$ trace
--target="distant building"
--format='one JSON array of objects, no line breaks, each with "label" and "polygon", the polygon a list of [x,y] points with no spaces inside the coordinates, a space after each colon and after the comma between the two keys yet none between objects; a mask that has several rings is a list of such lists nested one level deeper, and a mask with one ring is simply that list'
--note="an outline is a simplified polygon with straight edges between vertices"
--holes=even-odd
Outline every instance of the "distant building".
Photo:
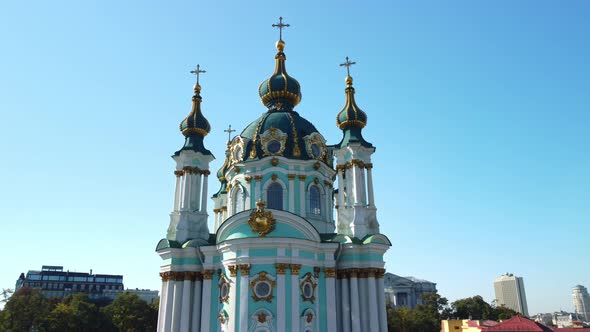
[{"label": "distant building", "polygon": [[586,287],[581,285],[577,285],[573,287],[572,294],[574,309],[575,313],[579,315],[585,322],[590,322],[590,296]]},{"label": "distant building", "polygon": [[553,313],[552,318],[552,322],[556,327],[561,328],[567,328],[571,327],[582,326],[582,317],[575,313],[570,313],[561,311]]},{"label": "distant building", "polygon": [[494,326],[498,324],[497,322],[489,320],[473,320],[466,319],[462,320],[441,320],[441,332],[478,332],[485,331],[486,328]]},{"label": "distant building", "polygon": [[422,303],[422,295],[428,293],[437,293],[436,283],[411,277],[403,277],[390,273],[386,273],[384,277],[384,285],[386,301],[387,305],[394,308],[399,307],[407,307],[412,309]]},{"label": "distant building", "polygon": [[93,274],[91,269],[90,273],[63,271],[63,266],[50,266],[44,265],[41,270],[29,270],[26,275],[22,272],[16,283],[15,291],[23,287],[40,288],[43,295],[47,297],[64,297],[73,293],[82,292],[88,294],[90,298],[99,298],[104,297],[105,290],[123,290],[123,275]]},{"label": "distant building", "polygon": [[518,277],[508,273],[503,275],[494,281],[494,286],[496,299],[499,306],[504,306],[522,314],[528,317],[528,309],[523,279],[522,277]]},{"label": "distant building", "polygon": [[149,304],[151,304],[159,298],[159,293],[157,290],[141,289],[137,289],[114,290],[104,290],[104,297],[109,298],[114,300],[117,296],[123,293],[128,293],[135,294],[141,299],[145,301]]}]

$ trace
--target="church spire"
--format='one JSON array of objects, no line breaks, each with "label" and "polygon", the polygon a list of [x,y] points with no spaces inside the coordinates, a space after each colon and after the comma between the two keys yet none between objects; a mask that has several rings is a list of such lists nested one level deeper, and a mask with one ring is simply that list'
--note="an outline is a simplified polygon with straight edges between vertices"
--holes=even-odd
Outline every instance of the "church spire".
[{"label": "church spire", "polygon": [[285,63],[286,57],[284,51],[285,43],[282,39],[282,29],[291,25],[284,24],[281,16],[278,23],[271,26],[279,28],[280,32],[279,40],[276,43],[277,53],[275,56],[275,69],[273,74],[266,80],[262,82],[259,88],[259,93],[262,103],[271,111],[291,111],[301,100],[301,96],[300,85],[298,81],[287,74]]},{"label": "church spire", "polygon": [[353,79],[350,75],[350,66],[356,64],[356,62],[351,62],[347,56],[345,62],[339,65],[347,68],[347,75],[345,79],[346,85],[345,91],[346,99],[345,104],[341,111],[338,114],[336,118],[336,124],[343,132],[344,136],[340,145],[344,144],[344,146],[349,143],[356,142],[360,143],[365,146],[371,146],[371,144],[365,141],[362,135],[362,130],[367,124],[367,114],[357,106],[354,95],[355,94],[355,90],[353,86]]},{"label": "church spire", "polygon": [[204,147],[203,140],[206,135],[210,132],[211,128],[209,122],[204,116],[201,109],[202,98],[200,94],[201,90],[201,86],[199,82],[199,77],[201,73],[205,73],[205,70],[202,70],[198,64],[195,70],[189,72],[196,75],[196,82],[193,89],[194,90],[194,94],[192,98],[192,107],[191,111],[186,118],[181,121],[179,128],[182,134],[186,137],[185,144],[181,150],[191,150],[205,154],[211,154],[211,152]]}]

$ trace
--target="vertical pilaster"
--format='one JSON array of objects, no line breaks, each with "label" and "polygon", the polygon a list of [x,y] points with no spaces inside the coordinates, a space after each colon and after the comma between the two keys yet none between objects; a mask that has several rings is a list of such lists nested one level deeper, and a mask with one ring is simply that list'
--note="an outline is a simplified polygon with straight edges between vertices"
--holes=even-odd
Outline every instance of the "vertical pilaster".
[{"label": "vertical pilaster", "polygon": [[364,171],[365,166],[364,163],[360,162],[361,163],[358,163],[360,177],[360,181],[358,186],[360,195],[360,200],[359,200],[362,205],[365,206],[367,205],[367,196],[366,192],[367,192],[366,188],[365,169]]},{"label": "vertical pilaster", "polygon": [[367,317],[370,317],[369,308],[369,303],[370,299],[367,297],[372,296],[368,292],[368,288],[367,281],[368,281],[366,269],[357,269],[358,271],[359,298],[358,300],[359,304],[361,321],[361,329],[364,331],[369,331],[369,323]]},{"label": "vertical pilaster", "polygon": [[372,179],[372,170],[373,166],[372,163],[369,163],[365,165],[367,172],[367,180],[368,200],[368,205],[369,207],[373,207],[375,203],[374,202],[373,182]]},{"label": "vertical pilaster", "polygon": [[325,279],[326,295],[326,306],[327,318],[326,316],[327,324],[327,332],[334,332],[338,331],[337,321],[337,317],[336,292],[336,269],[332,267],[328,268],[324,268]]},{"label": "vertical pilaster", "polygon": [[193,289],[191,280],[192,276],[195,272],[185,272],[184,275],[183,288],[181,313],[180,324],[180,331],[189,331],[190,326],[191,310],[191,295]]},{"label": "vertical pilaster", "polygon": [[195,168],[194,172],[193,172],[195,179],[194,194],[193,192],[194,199],[194,203],[192,207],[192,210],[199,210],[200,212],[201,200],[201,184],[202,172],[199,170]]},{"label": "vertical pilaster", "polygon": [[210,331],[210,326],[211,306],[212,276],[215,270],[203,270],[203,287],[202,291],[201,322],[200,331]]},{"label": "vertical pilaster", "polygon": [[356,269],[351,269],[350,274],[349,284],[350,290],[350,299],[351,311],[350,315],[351,325],[351,332],[361,332],[361,320],[359,302],[360,302],[359,295],[359,290],[358,275]]},{"label": "vertical pilaster", "polygon": [[338,180],[338,190],[337,203],[338,207],[343,207],[345,206],[344,197],[344,191],[345,186],[343,173],[345,172],[345,168],[343,168],[339,166],[338,168],[337,166]]},{"label": "vertical pilaster", "polygon": [[355,206],[360,204],[360,197],[361,199],[360,190],[360,177],[358,165],[354,159],[351,163],[352,183],[352,188],[351,192],[353,193],[353,202]]},{"label": "vertical pilaster", "polygon": [[178,171],[178,170],[174,172],[176,178],[175,193],[173,211],[176,212],[180,210],[180,205],[179,207],[180,201],[181,181],[181,177],[183,173],[183,171]]},{"label": "vertical pilaster", "polygon": [[192,276],[194,277],[193,282],[193,303],[192,307],[191,328],[190,332],[196,332],[200,331],[201,321],[201,307],[202,283],[203,275],[201,272],[197,272]]},{"label": "vertical pilaster", "polygon": [[287,317],[286,308],[286,278],[285,280],[286,269],[288,268],[288,264],[282,263],[275,263],[276,268],[277,282],[276,288],[277,290],[277,331],[287,331],[286,324],[286,315]]},{"label": "vertical pilaster", "polygon": [[377,291],[376,279],[375,278],[376,273],[376,269],[369,269],[367,274],[368,292],[366,295],[369,301],[369,323],[370,331],[380,331],[379,310],[378,302],[380,297]]},{"label": "vertical pilaster", "polygon": [[294,182],[296,175],[294,174],[288,174],[288,178],[289,202],[289,212],[295,213],[295,195],[293,195],[295,189],[294,188]]},{"label": "vertical pilaster", "polygon": [[300,216],[304,217],[306,216],[305,209],[306,205],[305,196],[306,190],[305,186],[305,182],[306,176],[304,175],[299,175],[298,177],[300,181],[299,190],[300,197],[299,198],[300,204],[299,209],[300,207],[299,214]]},{"label": "vertical pilaster", "polygon": [[300,314],[299,310],[300,306],[299,285],[299,271],[301,267],[301,264],[290,264],[291,274],[291,317],[292,327],[287,330],[294,331],[299,331],[300,325]]},{"label": "vertical pilaster", "polygon": [[244,331],[248,331],[249,314],[248,303],[249,298],[248,294],[249,286],[249,282],[250,264],[239,264],[240,276],[240,305],[239,322],[240,320],[239,329],[240,332]]},{"label": "vertical pilaster", "polygon": [[251,182],[252,177],[250,176],[245,176],[244,178],[247,184],[248,184],[247,188],[248,187],[247,191],[244,193],[245,197],[245,205],[244,209],[247,210],[253,208],[252,203],[252,196],[253,192]]},{"label": "vertical pilaster", "polygon": [[238,298],[236,297],[237,291],[236,289],[237,287],[236,281],[237,277],[237,265],[230,265],[227,267],[230,273],[229,280],[230,285],[229,298],[229,314],[228,331],[236,331],[236,327],[238,320],[237,306],[237,302]]},{"label": "vertical pilaster", "polygon": [[351,166],[352,165],[348,164],[347,163],[345,171],[346,185],[346,203],[345,203],[347,207],[353,205],[355,200],[354,195],[354,191],[353,176]]},{"label": "vertical pilaster", "polygon": [[169,331],[169,327],[167,329],[165,324],[170,322],[169,316],[166,316],[171,314],[171,310],[166,305],[171,302],[169,298],[173,295],[169,292],[170,278],[170,272],[164,272],[160,274],[162,282],[162,287],[158,315],[158,326],[157,328],[158,332],[163,331]]},{"label": "vertical pilaster", "polygon": [[180,332],[180,322],[182,306],[183,290],[184,272],[174,272],[173,275],[174,282],[173,280],[174,287],[173,291],[174,295],[172,309],[172,317],[171,332]]},{"label": "vertical pilaster", "polygon": [[259,199],[266,200],[266,198],[263,194],[262,189],[262,176],[260,175],[256,175],[255,177],[254,175],[256,190],[256,194],[257,196],[255,200],[256,201]]},{"label": "vertical pilaster", "polygon": [[377,288],[378,303],[379,313],[379,321],[380,331],[387,332],[387,315],[385,299],[384,284],[384,279],[383,279],[385,271],[384,269],[377,269],[375,277],[376,278]]},{"label": "vertical pilaster", "polygon": [[191,176],[192,172],[192,168],[188,166],[183,168],[184,172],[183,179],[182,202],[182,206],[181,210],[186,211],[190,210],[191,184],[192,177]]},{"label": "vertical pilaster", "polygon": [[201,209],[200,210],[204,212],[207,212],[207,206],[208,196],[207,198],[208,192],[208,176],[210,175],[210,171],[208,170],[204,170],[206,171],[203,171],[202,193]]}]

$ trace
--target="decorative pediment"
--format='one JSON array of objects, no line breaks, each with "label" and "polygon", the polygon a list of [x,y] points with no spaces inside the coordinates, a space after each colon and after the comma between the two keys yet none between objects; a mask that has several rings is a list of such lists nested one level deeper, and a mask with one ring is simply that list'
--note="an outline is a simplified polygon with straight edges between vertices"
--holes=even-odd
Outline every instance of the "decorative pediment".
[{"label": "decorative pediment", "polygon": [[263,151],[265,156],[282,155],[285,148],[288,135],[277,128],[268,128],[260,137],[261,147]]}]

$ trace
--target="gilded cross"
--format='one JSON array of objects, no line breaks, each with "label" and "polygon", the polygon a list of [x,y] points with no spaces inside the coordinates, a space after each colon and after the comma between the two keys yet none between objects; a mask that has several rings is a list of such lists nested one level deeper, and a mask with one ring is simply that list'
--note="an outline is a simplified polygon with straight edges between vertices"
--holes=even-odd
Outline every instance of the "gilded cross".
[{"label": "gilded cross", "polygon": [[279,23],[277,24],[272,24],[272,28],[273,27],[279,28],[280,33],[280,37],[279,40],[282,40],[282,29],[291,25],[287,24],[283,24],[283,18],[281,17],[279,17]]},{"label": "gilded cross", "polygon": [[228,133],[228,142],[231,141],[231,133],[236,131],[237,130],[232,130],[231,127],[231,125],[229,125],[229,128],[223,131]]},{"label": "gilded cross", "polygon": [[349,57],[347,55],[346,60],[346,62],[339,65],[341,66],[345,66],[347,70],[347,76],[350,76],[349,67],[352,65],[356,64],[356,62],[353,62],[349,61]]},{"label": "gilded cross", "polygon": [[200,70],[200,66],[198,63],[197,66],[195,70],[190,71],[191,74],[195,74],[197,79],[196,85],[197,84],[198,86],[199,82],[199,75],[202,73],[206,73],[206,71],[204,70]]}]

